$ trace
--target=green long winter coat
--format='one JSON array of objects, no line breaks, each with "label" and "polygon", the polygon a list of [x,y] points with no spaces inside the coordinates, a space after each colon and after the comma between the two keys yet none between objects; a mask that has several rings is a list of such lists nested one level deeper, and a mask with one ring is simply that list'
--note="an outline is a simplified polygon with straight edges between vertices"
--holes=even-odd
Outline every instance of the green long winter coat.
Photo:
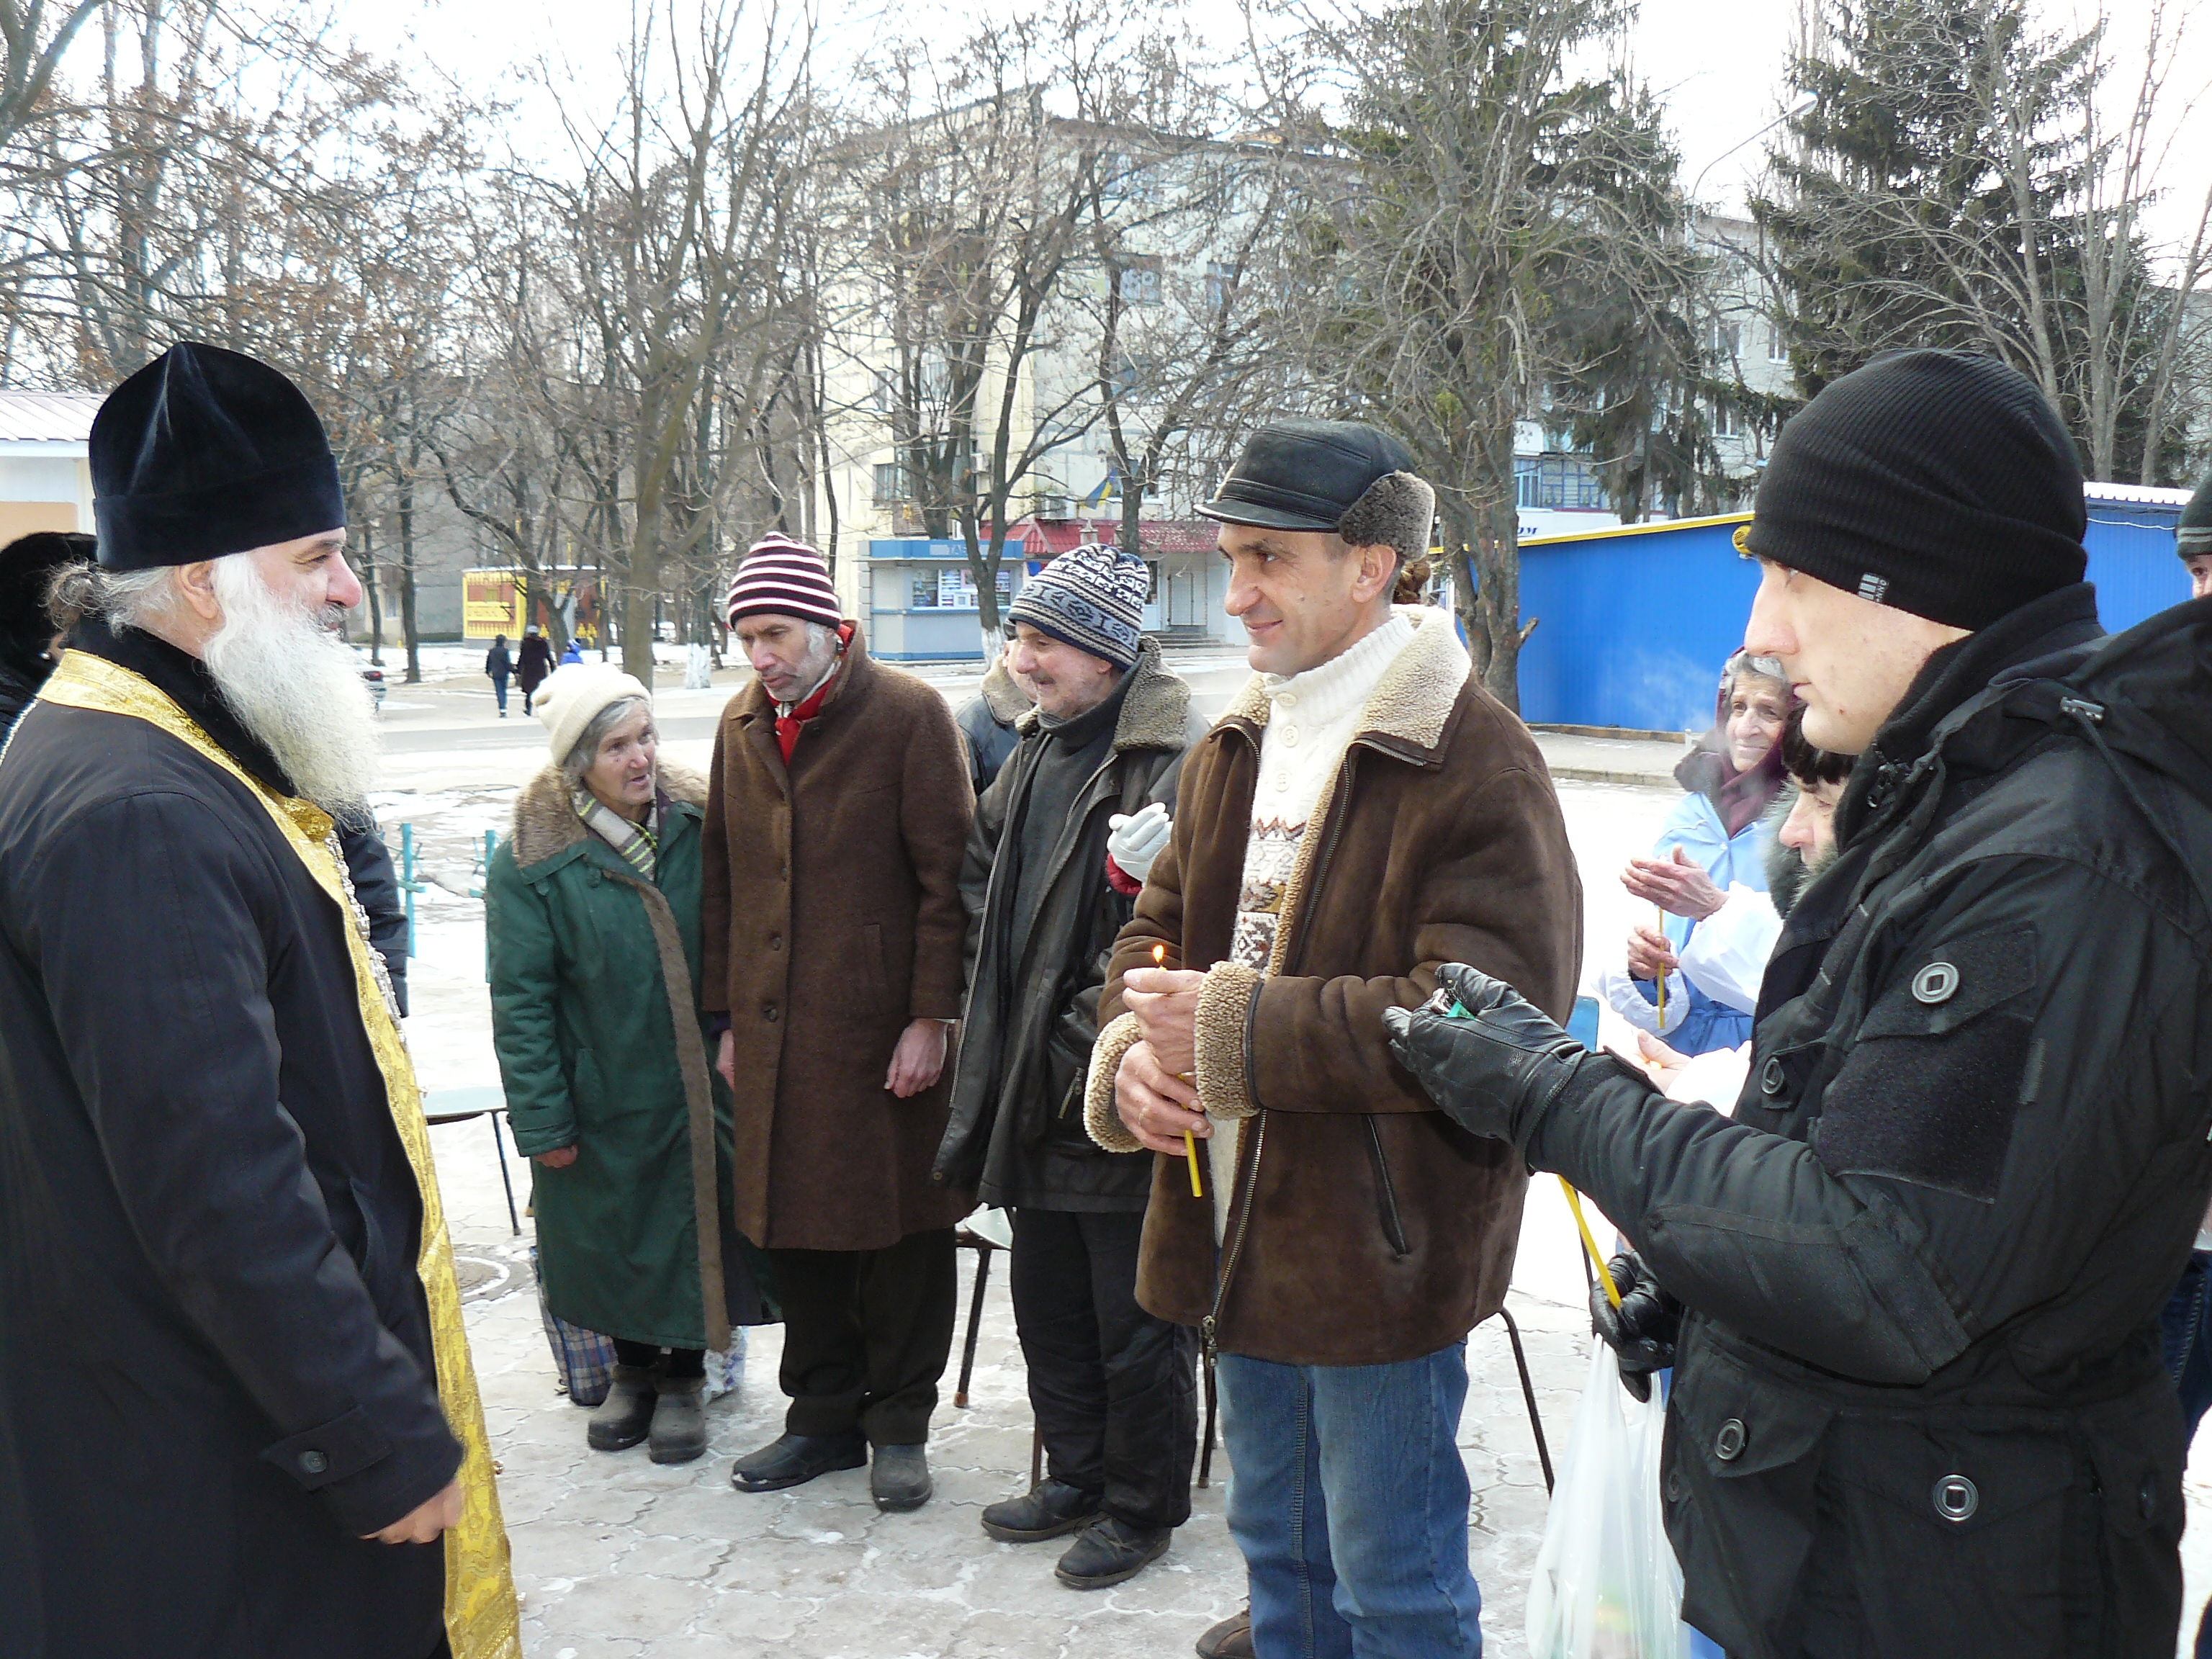
[{"label": "green long winter coat", "polygon": [[559,769],[548,767],[518,796],[513,834],[494,855],[486,884],[494,1033],[516,1146],[528,1156],[574,1145],[579,1157],[564,1169],[533,1166],[540,1274],[552,1312],[578,1325],[628,1340],[687,1348],[727,1347],[729,1323],[761,1322],[763,1314],[750,1255],[726,1219],[732,1164],[731,1098],[711,1067],[694,991],[700,964],[701,821],[706,780],[664,759],[659,781],[666,799],[656,880],[649,884],[579,819]]}]

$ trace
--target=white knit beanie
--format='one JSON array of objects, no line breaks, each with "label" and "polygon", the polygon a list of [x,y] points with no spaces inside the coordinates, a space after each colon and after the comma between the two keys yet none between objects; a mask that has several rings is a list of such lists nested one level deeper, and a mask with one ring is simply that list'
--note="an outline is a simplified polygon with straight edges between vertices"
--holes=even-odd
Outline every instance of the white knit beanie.
[{"label": "white knit beanie", "polygon": [[538,687],[533,696],[534,713],[548,731],[552,757],[556,766],[565,761],[595,716],[611,704],[629,697],[642,697],[650,708],[651,692],[641,682],[611,664],[586,662],[562,665]]}]

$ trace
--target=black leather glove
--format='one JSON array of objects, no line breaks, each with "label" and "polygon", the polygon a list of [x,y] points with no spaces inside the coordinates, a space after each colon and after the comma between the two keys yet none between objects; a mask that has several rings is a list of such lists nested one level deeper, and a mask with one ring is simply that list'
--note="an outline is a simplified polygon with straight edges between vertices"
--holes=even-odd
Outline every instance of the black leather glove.
[{"label": "black leather glove", "polygon": [[1419,1010],[1388,1009],[1384,1014],[1393,1052],[1446,1115],[1475,1134],[1505,1139],[1524,1148],[1538,1121],[1590,1052],[1508,985],[1462,963],[1441,966],[1437,993]]},{"label": "black leather glove", "polygon": [[1612,1305],[1601,1282],[1590,1289],[1590,1309],[1595,1332],[1616,1354],[1623,1387],[1639,1401],[1650,1401],[1652,1374],[1674,1365],[1684,1306],[1659,1285],[1638,1256],[1626,1252],[1613,1258],[1607,1267],[1622,1303],[1618,1310]]}]

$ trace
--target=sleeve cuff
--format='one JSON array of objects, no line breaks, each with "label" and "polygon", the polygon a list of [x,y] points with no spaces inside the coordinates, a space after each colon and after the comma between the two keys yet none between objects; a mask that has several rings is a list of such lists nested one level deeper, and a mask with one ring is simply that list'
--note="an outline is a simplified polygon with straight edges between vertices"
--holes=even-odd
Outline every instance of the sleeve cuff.
[{"label": "sleeve cuff", "polygon": [[563,1125],[516,1124],[510,1111],[508,1127],[518,1153],[527,1158],[577,1145],[577,1132],[572,1121]]},{"label": "sleeve cuff", "polygon": [[1115,1078],[1123,1057],[1140,1037],[1134,1015],[1124,1013],[1113,1020],[1101,1031],[1092,1048],[1085,1091],[1085,1126],[1091,1139],[1103,1150],[1115,1153],[1144,1151],[1144,1146],[1122,1124],[1115,1107]]},{"label": "sleeve cuff", "polygon": [[331,1421],[264,1448],[260,1457],[294,1479],[305,1490],[319,1493],[349,1534],[366,1537],[400,1519],[443,1489],[454,1477],[463,1462],[463,1450],[435,1413],[427,1432],[396,1444],[363,1408],[356,1407]]},{"label": "sleeve cuff", "polygon": [[1208,1115],[1228,1121],[1254,1116],[1258,1109],[1250,1095],[1246,1035],[1262,976],[1247,965],[1224,960],[1208,969],[1201,989],[1194,1024],[1195,1084]]},{"label": "sleeve cuff", "polygon": [[1110,853],[1105,854],[1105,872],[1109,885],[1115,892],[1124,896],[1134,897],[1141,894],[1143,888],[1142,881],[1132,877],[1121,869]]}]

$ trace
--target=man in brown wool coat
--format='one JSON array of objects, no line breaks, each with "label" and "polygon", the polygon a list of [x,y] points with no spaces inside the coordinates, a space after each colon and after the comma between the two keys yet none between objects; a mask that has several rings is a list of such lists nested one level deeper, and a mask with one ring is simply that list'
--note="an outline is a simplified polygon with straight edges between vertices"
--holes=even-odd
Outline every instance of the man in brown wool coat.
[{"label": "man in brown wool coat", "polygon": [[974,804],[957,729],[941,697],[915,678],[872,661],[854,623],[842,618],[823,560],[811,547],[772,536],[750,551],[729,591],[728,620],[759,677],[726,708],[715,739],[704,827],[702,1006],[726,1021],[717,1065],[734,1095],[734,1212],[738,1230],[769,1255],[787,1328],[780,1382],[791,1401],[784,1435],[736,1462],[732,1480],[743,1492],[775,1491],[870,1462],[872,1496],[884,1510],[914,1510],[931,1495],[924,1445],[953,1330],[957,1292],[953,1227],[974,1206],[973,1194],[932,1183],[931,1164],[947,1124],[947,1042],[962,1006],[965,916],[957,881]]}]

